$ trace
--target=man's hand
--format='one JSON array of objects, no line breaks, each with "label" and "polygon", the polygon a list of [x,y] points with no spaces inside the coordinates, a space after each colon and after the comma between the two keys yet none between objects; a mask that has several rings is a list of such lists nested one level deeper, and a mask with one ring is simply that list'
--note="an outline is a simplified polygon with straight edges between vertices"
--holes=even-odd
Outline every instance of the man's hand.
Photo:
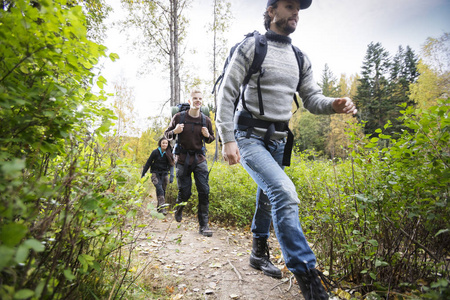
[{"label": "man's hand", "polygon": [[210,135],[207,127],[202,127],[201,131],[203,136],[206,138],[209,138]]},{"label": "man's hand", "polygon": [[182,123],[180,123],[176,125],[175,129],[173,129],[173,134],[178,134],[182,132],[183,132],[184,128],[184,124]]},{"label": "man's hand", "polygon": [[240,155],[239,150],[237,146],[236,142],[232,141],[234,142],[229,142],[224,144],[223,150],[222,152],[224,160],[228,162],[230,166],[238,163],[240,162]]},{"label": "man's hand", "polygon": [[339,98],[335,99],[332,105],[333,110],[337,113],[353,114],[354,116],[357,112],[357,110],[355,106],[355,105],[351,99],[347,97],[343,98]]}]

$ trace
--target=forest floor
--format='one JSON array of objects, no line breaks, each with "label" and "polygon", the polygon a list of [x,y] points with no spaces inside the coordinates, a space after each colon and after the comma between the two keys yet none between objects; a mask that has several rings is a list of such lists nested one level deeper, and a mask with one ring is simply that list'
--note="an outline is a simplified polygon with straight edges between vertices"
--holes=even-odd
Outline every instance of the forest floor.
[{"label": "forest floor", "polygon": [[[182,222],[176,222],[172,213],[168,213],[163,220],[153,217],[143,208],[139,215],[139,223],[148,225],[140,232],[133,260],[137,274],[139,268],[145,267],[145,271],[140,275],[140,280],[145,286],[168,296],[169,299],[293,299],[303,299],[296,281],[283,263],[279,246],[274,234],[269,239],[272,262],[283,271],[283,279],[276,279],[266,276],[260,271],[254,269],[249,266],[249,259],[252,241],[250,229],[230,228],[225,228],[212,224],[211,228],[214,232],[213,237],[204,237],[198,233],[198,223],[196,217],[184,214]],[[153,202],[156,196],[148,201]]]}]

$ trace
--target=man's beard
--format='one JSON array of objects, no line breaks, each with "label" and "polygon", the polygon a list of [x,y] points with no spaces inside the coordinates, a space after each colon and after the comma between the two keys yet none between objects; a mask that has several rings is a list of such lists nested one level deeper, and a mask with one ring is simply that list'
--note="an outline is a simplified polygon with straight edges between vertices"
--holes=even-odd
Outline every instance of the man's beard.
[{"label": "man's beard", "polygon": [[296,26],[293,26],[289,25],[289,20],[287,19],[281,19],[275,22],[275,23],[278,28],[282,29],[282,31],[286,33],[288,35],[292,33],[296,30]]}]

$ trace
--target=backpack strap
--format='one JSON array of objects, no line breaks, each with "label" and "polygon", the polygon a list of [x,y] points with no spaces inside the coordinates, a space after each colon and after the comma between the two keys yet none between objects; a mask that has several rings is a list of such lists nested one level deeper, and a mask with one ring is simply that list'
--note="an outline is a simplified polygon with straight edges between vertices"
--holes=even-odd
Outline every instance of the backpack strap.
[{"label": "backpack strap", "polygon": [[243,87],[241,95],[242,103],[244,109],[248,110],[245,104],[245,91],[252,75],[258,72],[260,73],[257,80],[258,99],[260,112],[260,115],[264,115],[264,110],[263,106],[262,95],[260,85],[260,79],[264,74],[265,70],[261,68],[263,62],[267,53],[267,40],[265,35],[262,35],[258,32],[254,30],[253,35],[255,39],[255,44],[254,57],[251,65],[242,83],[242,87]]},{"label": "backpack strap", "polygon": [[179,123],[183,124],[185,121],[186,110],[182,111],[180,113],[180,121]]},{"label": "backpack strap", "polygon": [[202,127],[206,127],[206,117],[202,111],[201,113],[201,117]]},{"label": "backpack strap", "polygon": [[[179,124],[183,124],[185,121],[185,117],[186,111],[184,110],[185,111],[181,111],[180,114],[180,119]],[[176,144],[180,145],[179,144],[179,134],[177,134],[176,140]]]},{"label": "backpack strap", "polygon": [[[200,112],[201,116],[201,123],[195,122],[197,123],[190,122],[186,122],[193,125],[199,124],[203,127],[207,127],[206,124],[206,117],[203,112]],[[179,124],[183,124],[186,123],[185,120],[186,114],[186,110],[180,112],[180,119]],[[179,134],[177,134],[176,143],[177,144],[179,144]],[[205,144],[205,141],[203,138],[203,146],[206,150]]]},{"label": "backpack strap", "polygon": [[[297,86],[296,91],[299,91],[300,88],[302,83],[302,75],[303,65],[304,59],[303,54],[299,48],[293,45],[292,45],[297,61],[299,69],[299,81]],[[294,92],[294,101],[297,107],[296,111],[294,113],[300,108],[300,107],[296,96]]]},{"label": "backpack strap", "polygon": [[225,61],[223,69],[221,74],[217,79],[213,87],[212,93],[213,95],[216,90],[216,86],[218,85],[218,89],[220,89],[225,73],[230,62],[235,51],[243,41],[244,41],[248,38],[253,36],[257,31],[254,31],[254,32],[246,34],[244,38],[241,42],[236,43],[230,50],[226,60]]}]

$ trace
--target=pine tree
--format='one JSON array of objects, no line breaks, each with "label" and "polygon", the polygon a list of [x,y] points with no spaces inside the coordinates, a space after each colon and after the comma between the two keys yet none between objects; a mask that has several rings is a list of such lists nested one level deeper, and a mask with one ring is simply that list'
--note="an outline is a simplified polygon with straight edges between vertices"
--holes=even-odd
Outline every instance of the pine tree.
[{"label": "pine tree", "polygon": [[361,75],[360,84],[357,89],[357,94],[355,98],[355,101],[360,112],[360,117],[362,121],[366,121],[365,130],[365,134],[373,134],[377,128],[382,127],[387,121],[386,117],[387,105],[388,81],[386,77],[388,75],[390,68],[389,53],[382,47],[381,43],[374,44],[373,42],[369,44],[363,63]]},{"label": "pine tree", "polygon": [[322,82],[318,84],[322,89],[324,95],[328,97],[339,97],[339,89],[337,77],[335,77],[333,73],[329,68],[328,64],[325,64],[322,76]]},{"label": "pine tree", "polygon": [[386,103],[387,113],[387,118],[391,121],[393,126],[389,128],[388,132],[392,133],[400,133],[401,125],[402,122],[397,118],[401,116],[399,104],[406,103],[410,105],[415,104],[409,99],[410,91],[410,84],[414,83],[418,77],[417,64],[418,60],[412,49],[408,46],[407,46],[405,51],[402,46],[399,46],[397,54],[394,57],[391,67],[388,98]]}]

